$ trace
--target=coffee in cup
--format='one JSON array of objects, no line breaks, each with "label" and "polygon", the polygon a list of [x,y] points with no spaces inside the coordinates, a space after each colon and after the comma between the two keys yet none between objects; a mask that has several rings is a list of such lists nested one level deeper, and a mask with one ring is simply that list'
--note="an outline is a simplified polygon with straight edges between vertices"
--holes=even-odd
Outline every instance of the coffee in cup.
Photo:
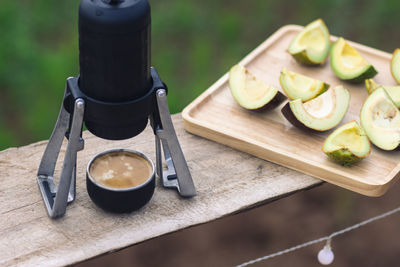
[{"label": "coffee in cup", "polygon": [[90,197],[97,205],[106,210],[114,212],[130,212],[138,209],[145,205],[151,198],[154,192],[155,184],[155,170],[153,162],[145,155],[137,151],[124,149],[115,149],[100,153],[93,158],[89,163],[87,169],[87,189]]},{"label": "coffee in cup", "polygon": [[152,167],[146,159],[134,153],[129,153],[125,151],[114,152],[105,154],[97,158],[92,163],[89,170],[90,175],[95,181],[104,186],[112,188],[126,188],[135,187],[144,183],[151,175],[152,171]]}]

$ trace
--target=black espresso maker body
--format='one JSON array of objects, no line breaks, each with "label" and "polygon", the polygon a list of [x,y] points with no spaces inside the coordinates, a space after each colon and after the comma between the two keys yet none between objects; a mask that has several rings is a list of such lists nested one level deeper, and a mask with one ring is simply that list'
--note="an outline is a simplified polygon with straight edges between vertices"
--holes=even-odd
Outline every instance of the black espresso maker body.
[{"label": "black espresso maker body", "polygon": [[[65,213],[67,204],[75,200],[76,166],[77,152],[83,149],[82,126],[84,122],[89,131],[98,137],[111,140],[120,140],[134,137],[144,130],[150,119],[156,141],[157,173],[164,187],[176,188],[182,197],[191,197],[195,195],[194,185],[171,120],[166,96],[168,90],[155,69],[150,66],[151,48],[150,40],[151,26],[150,6],[147,0],[82,0],[79,9],[79,53],[80,73],[79,77],[68,77],[62,106],[55,127],[40,163],[37,179],[49,216],[53,218],[60,217]],[[59,184],[54,184],[54,170],[63,139],[68,138],[68,143]],[[162,151],[168,167],[166,171],[162,171]]]},{"label": "black espresso maker body", "polygon": [[[141,0],[108,1],[96,0],[83,0],[80,5],[79,12],[79,56],[80,70],[79,87],[83,94],[98,102],[113,103],[118,104],[126,102],[131,102],[147,95],[153,85],[150,73],[150,25],[151,21],[149,2]],[[115,108],[115,114],[97,116],[94,114],[86,115],[84,121],[89,131],[102,138],[115,140],[126,139],[134,136],[143,131],[147,124],[148,116],[143,108],[143,112],[129,112],[129,116],[123,113],[127,110]]]}]

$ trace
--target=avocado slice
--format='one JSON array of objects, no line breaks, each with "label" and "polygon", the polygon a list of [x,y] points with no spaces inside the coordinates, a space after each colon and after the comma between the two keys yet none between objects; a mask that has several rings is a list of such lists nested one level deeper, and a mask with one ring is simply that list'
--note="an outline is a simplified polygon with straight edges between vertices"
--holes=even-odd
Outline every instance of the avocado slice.
[{"label": "avocado slice", "polygon": [[391,150],[398,149],[400,144],[400,111],[387,93],[384,88],[380,87],[371,93],[365,101],[361,110],[360,121],[361,119],[361,125],[372,143],[383,150]]},{"label": "avocado slice", "polygon": [[329,31],[326,25],[322,19],[318,19],[305,26],[305,27],[292,41],[289,46],[288,51],[298,62],[309,65],[316,65],[324,63],[327,58],[329,53],[330,43],[330,36]]},{"label": "avocado slice", "polygon": [[287,99],[283,94],[273,87],[266,84],[262,81],[258,79],[252,74],[244,67],[240,65],[236,65],[231,68],[229,75],[229,84],[231,93],[233,97],[239,105],[246,109],[255,110],[263,108],[274,108]]},{"label": "avocado slice", "polygon": [[381,87],[383,87],[389,95],[397,107],[400,108],[400,86],[391,86],[381,85],[377,83],[372,79],[369,79],[365,80],[365,85],[368,92],[370,94],[377,89]]},{"label": "avocado slice", "polygon": [[391,72],[393,77],[399,85],[400,83],[400,50],[398,47],[394,52],[392,57],[391,64]]},{"label": "avocado slice", "polygon": [[290,71],[285,68],[283,68],[281,72],[279,80],[283,90],[290,99],[294,100],[300,98],[304,102],[312,99],[325,92],[329,88],[329,84],[323,82],[295,72]]},{"label": "avocado slice", "polygon": [[368,94],[371,94],[372,92],[380,87],[381,87],[383,86],[377,83],[372,79],[366,79],[365,82],[365,86],[367,90]]},{"label": "avocado slice", "polygon": [[289,102],[282,108],[281,112],[290,123],[297,127],[305,129],[310,129],[318,131],[325,131],[333,128],[338,125],[345,115],[349,106],[350,94],[347,89],[341,86],[337,86],[329,89],[327,91],[315,98],[303,104],[300,98]]},{"label": "avocado slice", "polygon": [[332,45],[331,52],[331,66],[336,75],[341,79],[356,83],[362,82],[366,79],[374,77],[377,73],[374,67],[369,63],[349,44],[341,37]]},{"label": "avocado slice", "polygon": [[366,157],[370,154],[371,148],[369,140],[366,134],[356,121],[352,121],[341,126],[331,133],[325,141],[322,149],[324,153],[328,155],[332,159],[340,164],[345,166],[349,166],[357,162]]}]

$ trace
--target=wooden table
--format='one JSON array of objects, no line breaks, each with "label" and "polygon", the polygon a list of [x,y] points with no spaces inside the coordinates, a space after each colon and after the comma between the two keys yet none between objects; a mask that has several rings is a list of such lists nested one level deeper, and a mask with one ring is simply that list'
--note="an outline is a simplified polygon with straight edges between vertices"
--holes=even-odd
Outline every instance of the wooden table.
[{"label": "wooden table", "polygon": [[[320,180],[280,166],[185,132],[180,114],[178,114],[173,116],[176,131],[193,177],[198,195],[192,199],[181,199],[175,190],[164,189],[158,180],[154,196],[148,205],[136,212],[130,214],[118,215],[107,213],[97,207],[90,199],[86,191],[85,180],[85,170],[88,162],[96,153],[113,148],[128,148],[142,151],[155,161],[154,138],[150,127],[137,137],[121,141],[110,141],[97,138],[88,132],[84,132],[85,149],[78,153],[77,178],[77,193],[75,202],[68,206],[66,215],[60,219],[53,220],[48,217],[36,182],[36,173],[42,155],[46,145],[45,141],[18,148],[11,148],[0,152],[0,252],[0,266],[18,265],[23,266],[54,266],[72,264],[102,254],[114,251],[152,238],[243,211],[256,206],[287,196],[297,191],[307,189],[320,184]],[[61,171],[58,163],[56,175]]]}]

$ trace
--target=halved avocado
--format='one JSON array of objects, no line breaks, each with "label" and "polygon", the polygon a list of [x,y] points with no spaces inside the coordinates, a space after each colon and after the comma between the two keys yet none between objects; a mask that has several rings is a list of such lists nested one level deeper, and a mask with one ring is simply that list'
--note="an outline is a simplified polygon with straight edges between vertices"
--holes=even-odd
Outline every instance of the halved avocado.
[{"label": "halved avocado", "polygon": [[309,77],[301,74],[290,71],[285,68],[283,68],[281,72],[279,80],[283,90],[290,99],[294,100],[300,98],[304,102],[312,99],[325,92],[329,88],[329,84],[323,82]]},{"label": "halved avocado", "polygon": [[399,148],[400,142],[400,111],[387,93],[383,88],[378,88],[369,95],[362,107],[360,118],[362,126],[372,143],[383,150],[393,150]]},{"label": "halved avocado", "polygon": [[400,50],[398,47],[394,52],[392,57],[391,64],[391,72],[393,77],[399,85],[400,83]]},{"label": "halved avocado", "polygon": [[355,163],[368,156],[371,150],[370,143],[366,134],[356,121],[352,121],[341,126],[331,133],[325,141],[322,149],[324,153],[328,155],[332,159],[340,164],[345,166],[349,166]]},{"label": "halved avocado", "polygon": [[341,86],[337,86],[328,90],[324,93],[313,99],[303,104],[300,98],[289,102],[281,110],[283,114],[294,126],[305,129],[312,129],[318,131],[325,131],[333,128],[338,125],[345,115],[349,106],[350,96],[349,91]]},{"label": "halved avocado", "polygon": [[377,73],[374,67],[369,63],[360,55],[356,49],[355,49],[342,38],[341,37],[332,45],[331,52],[331,66],[336,75],[341,79],[356,83],[362,82],[366,79],[374,77]]},{"label": "halved avocado", "polygon": [[381,85],[377,83],[372,79],[369,79],[365,80],[365,85],[368,92],[370,94],[377,89],[381,87],[383,87],[389,95],[398,108],[400,108],[400,86],[391,86]]},{"label": "halved avocado", "polygon": [[322,19],[318,19],[305,26],[305,28],[294,38],[289,46],[288,51],[295,59],[301,63],[311,65],[316,65],[324,63],[329,54],[330,42],[330,36],[329,31],[326,25]]},{"label": "halved avocado", "polygon": [[247,109],[254,110],[262,108],[275,108],[287,98],[281,93],[276,89],[271,86],[267,85],[262,81],[258,79],[253,75],[244,67],[240,65],[236,65],[231,68],[229,75],[229,80],[230,90],[233,97],[240,106]]}]

